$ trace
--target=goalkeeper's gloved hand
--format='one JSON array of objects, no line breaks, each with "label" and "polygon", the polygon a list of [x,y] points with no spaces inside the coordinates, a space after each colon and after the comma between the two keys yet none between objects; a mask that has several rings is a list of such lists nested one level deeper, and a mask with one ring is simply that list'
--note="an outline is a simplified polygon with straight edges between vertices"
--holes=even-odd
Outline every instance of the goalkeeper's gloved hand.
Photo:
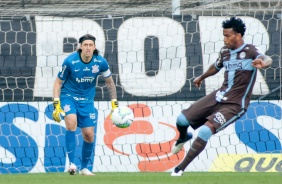
[{"label": "goalkeeper's gloved hand", "polygon": [[117,100],[118,99],[113,99],[112,98],[111,103],[112,108],[110,117],[112,117],[112,113],[114,110],[115,109],[119,106],[119,104]]},{"label": "goalkeeper's gloved hand", "polygon": [[54,98],[53,103],[54,109],[52,115],[53,119],[57,122],[60,122],[61,120],[61,116],[65,116],[65,113],[62,109],[60,103],[60,99],[58,98]]}]

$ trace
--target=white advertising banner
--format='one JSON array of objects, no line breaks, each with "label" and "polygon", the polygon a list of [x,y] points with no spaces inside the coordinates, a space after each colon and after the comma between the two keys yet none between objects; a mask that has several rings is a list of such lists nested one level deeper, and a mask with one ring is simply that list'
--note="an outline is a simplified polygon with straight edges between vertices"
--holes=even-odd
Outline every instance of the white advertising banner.
[{"label": "white advertising banner", "polygon": [[[178,137],[175,121],[179,113],[193,102],[180,102],[159,101],[131,102],[120,102],[120,106],[128,106],[134,111],[134,120],[131,126],[127,128],[119,128],[113,125],[109,117],[110,107],[110,102],[95,102],[95,106],[99,112],[98,124],[95,130],[95,150],[89,166],[94,172],[164,172],[171,171],[184,157],[192,142],[197,136],[198,130],[193,130],[190,126],[189,130],[194,136],[192,140],[184,145],[184,149],[175,155],[170,153],[171,147]],[[222,131],[211,137],[205,150],[187,167],[187,171],[228,171],[243,172],[248,171],[281,172],[282,168],[281,145],[282,126],[280,101],[252,101],[247,113],[239,120]],[[52,120],[51,115],[53,107],[51,102],[24,102],[12,103],[0,102],[0,173],[48,172],[64,172],[68,161],[66,154],[64,137],[65,127],[64,121],[57,123]],[[80,166],[80,162],[82,139],[80,130],[78,128],[77,135],[76,165]]]}]

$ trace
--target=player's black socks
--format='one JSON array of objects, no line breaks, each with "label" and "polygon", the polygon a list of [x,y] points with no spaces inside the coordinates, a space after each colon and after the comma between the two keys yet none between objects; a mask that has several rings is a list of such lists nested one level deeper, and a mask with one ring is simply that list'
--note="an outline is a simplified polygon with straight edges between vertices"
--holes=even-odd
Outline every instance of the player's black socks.
[{"label": "player's black socks", "polygon": [[184,140],[186,140],[187,136],[187,131],[189,126],[181,126],[176,123],[176,126],[180,134],[179,139]]}]

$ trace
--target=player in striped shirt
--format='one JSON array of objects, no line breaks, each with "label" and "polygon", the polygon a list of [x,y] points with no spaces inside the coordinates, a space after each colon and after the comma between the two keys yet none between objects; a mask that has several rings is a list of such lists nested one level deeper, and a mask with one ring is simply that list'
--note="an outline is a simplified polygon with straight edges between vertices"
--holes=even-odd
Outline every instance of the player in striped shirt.
[{"label": "player in striped shirt", "polygon": [[197,136],[184,159],[172,172],[170,176],[181,176],[186,168],[192,161],[196,157],[203,151],[210,137],[228,126],[244,115],[250,103],[251,96],[257,73],[257,69],[263,69],[269,67],[272,63],[272,59],[263,53],[253,45],[244,43],[243,37],[246,29],[245,23],[239,18],[231,17],[231,18],[222,22],[224,41],[224,45],[221,49],[218,58],[215,63],[210,66],[208,70],[194,80],[194,84],[199,87],[204,79],[217,73],[223,68],[225,68],[224,79],[221,87],[208,95],[200,99],[191,105],[188,109],[184,109],[180,115],[177,118],[176,126],[180,134],[179,138],[173,146],[172,149],[172,153],[176,154],[180,151],[185,143],[192,138],[192,134],[186,131],[190,125],[194,129],[200,128]]}]

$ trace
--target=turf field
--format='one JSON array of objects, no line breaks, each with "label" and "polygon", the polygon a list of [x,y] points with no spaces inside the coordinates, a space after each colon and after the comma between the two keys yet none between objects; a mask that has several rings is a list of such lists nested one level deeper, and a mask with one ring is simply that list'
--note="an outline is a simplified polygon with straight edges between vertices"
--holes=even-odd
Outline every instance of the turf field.
[{"label": "turf field", "polygon": [[79,175],[71,176],[67,173],[54,173],[22,174],[0,174],[0,183],[3,184],[169,184],[235,184],[275,184],[282,183],[282,173],[234,173],[222,173],[194,172],[190,173],[186,172],[182,177],[171,177],[169,173],[140,173],[136,172],[130,173],[102,173],[98,172],[95,176],[81,176]]}]

